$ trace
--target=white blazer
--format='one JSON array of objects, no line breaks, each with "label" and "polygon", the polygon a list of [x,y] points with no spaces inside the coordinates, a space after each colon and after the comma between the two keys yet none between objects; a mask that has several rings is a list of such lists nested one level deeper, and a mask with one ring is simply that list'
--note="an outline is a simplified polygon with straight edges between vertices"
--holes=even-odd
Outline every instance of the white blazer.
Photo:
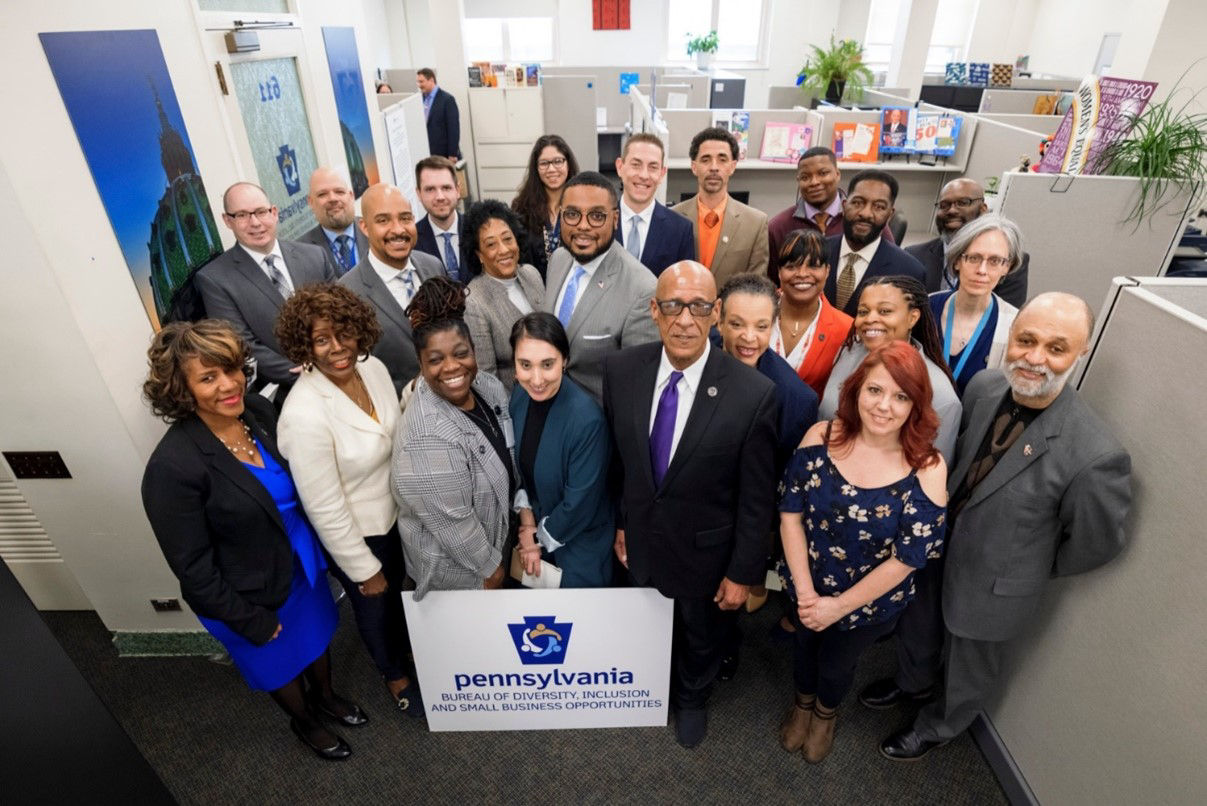
[{"label": "white blazer", "polygon": [[371,355],[357,366],[377,412],[377,423],[317,369],[303,370],[285,401],[278,425],[277,435],[280,452],[286,458],[302,504],[324,547],[343,571],[352,581],[361,582],[373,577],[382,567],[365,542],[363,537],[385,534],[394,526],[398,512],[390,487],[391,450],[401,411],[389,372],[380,360]]}]

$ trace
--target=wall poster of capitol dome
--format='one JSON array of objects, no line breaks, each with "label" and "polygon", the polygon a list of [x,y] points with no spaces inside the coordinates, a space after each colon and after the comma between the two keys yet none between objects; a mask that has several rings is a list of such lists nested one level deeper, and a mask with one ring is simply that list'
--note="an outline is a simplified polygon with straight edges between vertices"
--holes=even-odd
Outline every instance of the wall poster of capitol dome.
[{"label": "wall poster of capitol dome", "polygon": [[39,36],[69,116],[136,287],[153,326],[158,329],[176,291],[194,269],[222,251],[219,233],[198,169],[157,34],[153,29],[43,33]]},{"label": "wall poster of capitol dome", "polygon": [[344,149],[353,190],[357,199],[369,187],[380,182],[366,101],[366,91],[360,68],[354,29],[350,27],[323,27],[322,31],[334,93]]}]

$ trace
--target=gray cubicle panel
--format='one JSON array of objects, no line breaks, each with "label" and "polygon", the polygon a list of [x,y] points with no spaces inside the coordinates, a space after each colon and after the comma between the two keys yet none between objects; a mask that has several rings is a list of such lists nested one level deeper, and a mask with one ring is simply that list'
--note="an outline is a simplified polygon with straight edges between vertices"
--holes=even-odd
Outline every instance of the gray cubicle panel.
[{"label": "gray cubicle panel", "polygon": [[389,84],[391,88],[397,92],[412,92],[416,90],[417,86],[417,69],[413,68],[388,68],[383,71],[385,81]]},{"label": "gray cubicle panel", "polygon": [[595,111],[597,103],[596,77],[592,75],[547,75],[542,77],[542,88],[545,132],[560,135],[567,141],[582,170],[599,170],[599,153]]},{"label": "gray cubicle panel", "polygon": [[409,92],[393,93],[380,93],[376,95],[377,101],[379,105],[379,110],[384,110],[417,93],[414,91]]},{"label": "gray cubicle panel", "polygon": [[1170,203],[1140,224],[1124,222],[1138,197],[1139,179],[1125,177],[1089,176],[1009,172],[1003,176],[998,211],[1019,224],[1024,236],[1024,248],[1030,253],[1029,295],[1050,291],[1069,291],[1091,302],[1102,299],[1114,277],[1123,271],[1142,276],[1164,275],[1197,195],[1187,190],[1173,197]]},{"label": "gray cubicle panel", "polygon": [[1207,280],[1182,278],[1118,278],[1104,289],[1107,310],[1078,390],[1131,455],[1133,504],[1126,526],[1130,542],[1118,558],[1097,571],[1052,581],[1031,633],[1013,647],[1005,695],[990,711],[991,722],[1038,802],[1054,804],[1186,804],[1207,802],[1207,767],[1202,760],[1207,741],[1207,699],[1204,695],[1204,671],[1207,667],[1207,599],[1202,594],[1207,565],[1203,542],[1204,454],[1203,401],[1207,399],[1207,373],[1201,372],[1201,357],[1207,354]]},{"label": "gray cubicle panel", "polygon": [[1000,180],[1003,173],[1017,169],[1024,156],[1030,156],[1033,162],[1038,161],[1038,148],[1046,133],[1000,122],[995,116],[977,115],[977,127],[962,175],[975,180],[988,188],[990,179]]},{"label": "gray cubicle panel", "polygon": [[989,120],[1039,133],[1048,136],[1054,135],[1064,116],[981,112],[976,114],[979,120]]},{"label": "gray cubicle panel", "polygon": [[982,95],[980,108],[980,112],[1031,114],[1037,99],[1055,94],[1059,90],[1027,90],[999,88],[986,90]]},{"label": "gray cubicle panel", "polygon": [[1082,79],[1074,78],[1052,77],[1015,77],[1012,82],[1012,88],[1023,90],[1044,90],[1049,92],[1064,91],[1075,91],[1080,85]]},{"label": "gray cubicle panel", "polygon": [[[620,93],[620,74],[625,73],[638,73],[639,83],[648,84],[655,68],[648,66],[612,67],[599,66],[581,67],[565,66],[561,67],[542,67],[542,80],[548,77],[570,75],[593,75],[596,88],[596,105],[607,108],[607,127],[624,127],[629,115],[628,98]],[[594,122],[594,109],[592,109],[592,119]]]},{"label": "gray cubicle panel", "polygon": [[796,86],[768,86],[768,109],[791,109],[797,106],[810,108],[813,100],[818,96],[810,92],[806,92]]}]

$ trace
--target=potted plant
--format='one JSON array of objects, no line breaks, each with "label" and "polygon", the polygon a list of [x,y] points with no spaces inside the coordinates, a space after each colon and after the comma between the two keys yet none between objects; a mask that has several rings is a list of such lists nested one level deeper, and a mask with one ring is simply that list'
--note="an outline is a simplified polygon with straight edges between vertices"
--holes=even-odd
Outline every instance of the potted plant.
[{"label": "potted plant", "polygon": [[874,77],[871,71],[863,62],[863,52],[861,44],[852,39],[835,40],[831,34],[829,49],[824,49],[816,45],[810,45],[812,53],[798,74],[798,79],[802,90],[824,97],[827,102],[837,104],[845,94],[855,98],[861,97],[864,91],[872,82]]},{"label": "potted plant", "polygon": [[686,34],[689,38],[687,45],[687,52],[689,56],[696,55],[698,69],[706,70],[719,46],[717,31],[713,30],[706,35],[692,38],[692,34]]}]

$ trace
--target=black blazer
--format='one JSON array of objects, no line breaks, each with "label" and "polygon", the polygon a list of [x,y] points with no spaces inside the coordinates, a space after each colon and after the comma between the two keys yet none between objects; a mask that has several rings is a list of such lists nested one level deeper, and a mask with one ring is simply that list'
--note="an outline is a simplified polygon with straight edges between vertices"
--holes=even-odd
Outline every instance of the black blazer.
[{"label": "black blazer", "polygon": [[[939,237],[927,242],[906,247],[905,251],[917,259],[923,266],[925,273],[925,283],[927,291],[932,293],[940,290],[943,273],[944,255],[943,243]],[[1027,299],[1029,263],[1029,254],[1024,252],[1020,266],[1003,278],[993,292],[1007,302],[1021,309]]]},{"label": "black blazer", "polygon": [[[444,258],[443,238],[438,243],[430,219],[426,215],[416,223],[417,237],[415,249],[435,257],[447,269]],[[467,266],[465,258],[466,250],[466,242],[464,228],[464,215],[457,214],[458,256],[460,275],[458,281],[466,285],[473,276]]]},{"label": "black blazer", "polygon": [[455,98],[449,93],[437,87],[426,122],[430,154],[444,157],[461,156],[459,145],[460,136],[459,113]]},{"label": "black blazer", "polygon": [[[696,259],[696,240],[691,221],[655,200],[649,230],[644,240],[640,262],[652,271],[656,276],[671,265],[679,261]],[[617,229],[615,239],[623,245],[623,225]]]},{"label": "black blazer", "polygon": [[[144,509],[167,562],[179,580],[183,598],[198,615],[223,621],[233,630],[257,645],[268,643],[279,624],[276,613],[288,597],[293,576],[293,551],[279,512],[269,493],[195,415],[173,424],[156,447],[145,470],[141,489]],[[252,393],[246,396],[244,420],[281,467],[289,467],[276,447],[276,417],[270,402]]]},{"label": "black blazer", "polygon": [[772,381],[718,349],[711,349],[685,427],[661,487],[655,489],[649,452],[652,397],[662,349],[660,341],[612,352],[604,361],[603,394],[605,413],[615,441],[617,482],[620,498],[617,527],[625,529],[629,569],[637,584],[652,585],[667,597],[713,597],[723,577],[740,584],[755,585],[764,579],[768,528],[775,511],[776,392]]},{"label": "black blazer", "polygon": [[[925,282],[925,272],[920,262],[901,248],[882,237],[880,243],[861,280],[861,284],[871,278],[878,276],[901,275],[912,276],[920,282]],[[824,293],[828,301],[836,306],[836,282],[839,271],[840,250],[844,235],[837,235],[826,238],[829,262],[831,270],[825,285]],[[861,287],[857,287],[842,311],[853,317],[857,309]]]}]

